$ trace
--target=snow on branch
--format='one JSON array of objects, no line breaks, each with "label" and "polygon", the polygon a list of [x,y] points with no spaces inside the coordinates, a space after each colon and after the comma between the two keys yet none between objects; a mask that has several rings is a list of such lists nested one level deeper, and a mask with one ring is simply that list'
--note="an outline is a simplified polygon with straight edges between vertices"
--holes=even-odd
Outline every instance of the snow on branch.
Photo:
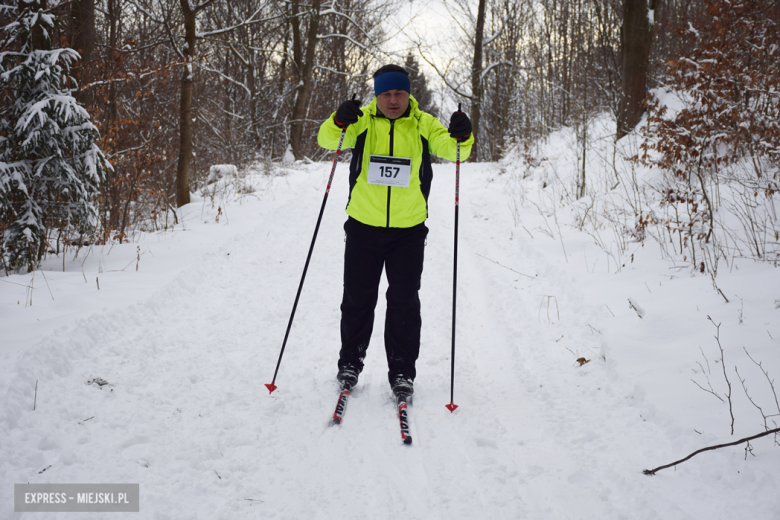
[{"label": "snow on branch", "polygon": [[484,40],[482,45],[484,47],[490,44],[502,34],[504,29],[504,25],[505,21],[504,21],[498,31]]},{"label": "snow on branch", "polygon": [[334,38],[342,38],[349,41],[362,50],[373,55],[372,51],[364,45],[358,42],[349,36],[344,34],[333,33],[331,34],[321,35],[317,35],[317,39],[324,40]]},{"label": "snow on branch", "polygon": [[349,72],[341,72],[331,68],[325,66],[319,65],[315,65],[315,68],[327,71],[337,75],[341,75],[346,76],[350,78],[368,77],[370,74],[353,74]]},{"label": "snow on branch", "polygon": [[156,23],[160,24],[164,24],[164,20],[159,19],[156,17],[149,11],[143,7],[135,0],[128,0],[133,6],[144,14],[148,18]]},{"label": "snow on branch", "polygon": [[226,80],[240,87],[245,90],[247,94],[251,96],[251,92],[246,85],[230,77],[219,71],[202,64],[199,64],[199,68],[216,74]]},{"label": "snow on branch", "polygon": [[[191,11],[195,11],[195,12],[203,10],[210,6],[216,0],[206,0],[206,1],[193,7],[190,7]],[[189,0],[188,2],[187,1],[189,7]]]},{"label": "snow on branch", "polygon": [[225,28],[196,34],[196,37],[200,38],[204,38],[227,33],[239,28],[259,23],[262,23],[282,18],[286,15],[282,14],[260,19],[255,19],[255,16],[259,14],[268,4],[268,2],[258,8],[249,18],[238,24]]},{"label": "snow on branch", "polygon": [[372,44],[376,45],[370,35],[366,33],[360,25],[352,18],[344,13],[340,12],[335,9],[335,2],[333,2],[330,9],[326,9],[325,11],[321,11],[320,14],[322,16],[329,14],[333,14],[345,18],[357,28],[368,40]]}]

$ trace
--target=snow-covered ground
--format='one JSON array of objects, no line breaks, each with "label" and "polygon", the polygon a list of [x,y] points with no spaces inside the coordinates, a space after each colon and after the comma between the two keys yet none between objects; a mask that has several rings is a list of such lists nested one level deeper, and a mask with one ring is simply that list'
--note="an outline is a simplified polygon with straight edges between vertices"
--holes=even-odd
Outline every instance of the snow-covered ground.
[{"label": "snow-covered ground", "polygon": [[[140,483],[142,519],[322,518],[780,519],[780,450],[772,436],[737,446],[707,452],[650,478],[641,471],[674,461],[700,448],[764,432],[763,416],[747,398],[734,366],[754,401],[768,415],[780,413],[768,379],[747,353],[775,379],[780,375],[780,278],[773,264],[737,260],[716,279],[728,302],[716,292],[709,277],[663,259],[652,240],[631,243],[625,255],[608,254],[574,224],[578,214],[551,199],[539,175],[506,163],[463,164],[461,183],[455,413],[449,413],[454,165],[435,165],[422,293],[423,341],[410,417],[414,445],[402,446],[387,378],[382,339],[384,305],[381,301],[365,368],[340,427],[327,427],[338,395],[335,383],[343,258],[343,220],[348,188],[347,165],[340,163],[273,395],[268,391],[329,173],[330,164],[297,165],[276,176],[249,176],[257,191],[217,210],[203,199],[184,208],[182,223],[174,232],[146,235],[137,243],[94,248],[88,256],[49,259],[40,272],[0,278],[0,518],[97,518],[91,513],[13,513],[13,483]],[[716,325],[732,390],[735,432],[731,425]],[[570,150],[560,142],[561,175]]]}]

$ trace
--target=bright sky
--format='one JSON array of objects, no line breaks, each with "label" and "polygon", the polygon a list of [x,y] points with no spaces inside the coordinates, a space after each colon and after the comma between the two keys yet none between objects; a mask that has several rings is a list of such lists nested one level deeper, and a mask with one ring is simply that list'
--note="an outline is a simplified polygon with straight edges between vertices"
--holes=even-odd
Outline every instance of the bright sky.
[{"label": "bright sky", "polygon": [[[447,11],[443,0],[434,0],[423,2],[418,0],[410,2],[400,8],[397,14],[393,17],[392,22],[399,34],[391,40],[390,49],[404,51],[417,48],[415,41],[419,36],[427,57],[440,65],[446,61],[443,53],[435,48],[436,43],[440,44],[454,36],[458,30]],[[435,71],[423,61],[415,50],[421,65],[431,86],[441,86],[442,83]],[[467,55],[464,51],[464,60]],[[394,30],[389,28],[388,32]]]}]

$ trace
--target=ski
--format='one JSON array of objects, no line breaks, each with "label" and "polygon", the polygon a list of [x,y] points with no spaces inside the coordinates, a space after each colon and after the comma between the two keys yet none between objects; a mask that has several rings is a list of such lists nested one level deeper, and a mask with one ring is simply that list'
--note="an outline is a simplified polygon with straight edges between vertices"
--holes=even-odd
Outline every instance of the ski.
[{"label": "ski", "polygon": [[409,423],[407,399],[405,396],[397,396],[397,402],[398,416],[400,425],[401,437],[404,444],[409,445],[412,443],[412,438],[410,434]]},{"label": "ski", "polygon": [[339,425],[342,423],[345,411],[346,411],[346,406],[350,393],[350,388],[344,388],[339,394],[337,403],[335,411],[331,420],[331,425]]}]

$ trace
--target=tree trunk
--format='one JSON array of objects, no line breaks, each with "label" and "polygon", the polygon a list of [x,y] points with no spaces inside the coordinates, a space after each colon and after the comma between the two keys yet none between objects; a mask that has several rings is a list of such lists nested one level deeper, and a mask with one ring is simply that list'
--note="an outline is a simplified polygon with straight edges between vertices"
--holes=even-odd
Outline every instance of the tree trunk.
[{"label": "tree trunk", "polygon": [[[32,44],[33,50],[50,50],[52,47],[50,39],[51,35],[45,34],[41,24],[37,23],[32,26],[31,31]],[[31,4],[29,8],[31,11],[44,10],[47,6],[42,0],[35,0],[35,1],[29,3]]]},{"label": "tree trunk", "polygon": [[185,34],[185,43],[184,54],[187,60],[181,82],[180,117],[180,144],[176,183],[176,202],[178,208],[190,203],[189,177],[193,154],[193,129],[192,112],[193,80],[192,59],[195,54],[196,36],[196,11],[190,9],[189,0],[181,0],[181,7],[184,14]]},{"label": "tree trunk", "polygon": [[[256,81],[255,76],[256,72],[255,53],[250,49],[248,53],[247,86],[249,93],[249,108],[251,128],[250,133],[254,142],[253,146],[256,151],[261,150],[262,144],[262,140],[260,132],[260,124],[257,117],[256,94]],[[247,38],[247,47],[250,46],[249,38]]]},{"label": "tree trunk", "polygon": [[[120,244],[123,240],[122,236],[124,229],[120,229],[120,210],[122,206],[120,198],[121,188],[121,176],[118,165],[115,165],[115,170],[107,172],[107,182],[109,218],[108,224],[110,228],[120,230],[119,236]],[[103,131],[103,135],[109,139],[109,149],[115,152],[119,129],[118,114],[118,89],[115,81],[110,81],[108,88],[108,94],[105,113],[105,123]],[[109,73],[112,79],[117,77],[118,46],[119,0],[107,0],[107,22],[109,31],[108,52],[111,59]]]},{"label": "tree trunk", "polygon": [[[278,82],[278,93],[276,99],[276,107],[273,118],[273,128],[276,129],[283,102],[285,86],[287,79],[287,65],[289,45],[289,38],[290,28],[286,27],[284,35],[283,51]],[[269,134],[270,145],[267,156],[269,160],[273,160],[276,143],[276,131],[272,130]],[[292,22],[289,18],[285,24],[289,26]],[[287,142],[286,137],[281,141],[286,144]],[[283,150],[282,156],[285,154]]]},{"label": "tree trunk", "polygon": [[73,21],[70,46],[81,54],[81,61],[83,65],[88,64],[91,60],[95,45],[95,9],[94,0],[74,0],[72,7],[72,13]]},{"label": "tree trunk", "polygon": [[624,0],[623,19],[623,24],[621,32],[622,56],[622,90],[617,123],[616,139],[620,139],[632,130],[639,122],[644,111],[643,101],[646,97],[646,89],[647,73],[652,42],[653,28],[648,19],[648,0]]},{"label": "tree trunk", "polygon": [[74,93],[74,97],[81,103],[85,105],[91,105],[90,93],[82,87],[91,79],[89,70],[95,45],[95,9],[94,0],[75,0],[71,9],[72,21],[70,40],[70,46],[81,54],[81,59],[75,66],[73,71],[80,88]]},{"label": "tree trunk", "polygon": [[479,148],[480,150],[479,136],[479,132],[482,98],[483,93],[482,80],[483,44],[483,37],[486,9],[486,0],[479,0],[478,13],[474,42],[474,52],[472,68],[472,93],[471,114],[472,130],[475,140],[475,145],[472,149],[471,159],[475,161],[480,159]]},{"label": "tree trunk", "polygon": [[[317,42],[317,34],[319,27],[319,14],[320,0],[314,0],[312,6],[312,14],[307,36],[305,62],[301,63],[303,51],[298,17],[293,20],[294,56],[297,67],[299,80],[296,90],[295,101],[293,107],[290,139],[290,143],[295,160],[299,160],[304,158],[302,139],[308,103],[312,88],[311,81],[314,65]],[[293,3],[294,14],[297,14],[298,0]]]}]

